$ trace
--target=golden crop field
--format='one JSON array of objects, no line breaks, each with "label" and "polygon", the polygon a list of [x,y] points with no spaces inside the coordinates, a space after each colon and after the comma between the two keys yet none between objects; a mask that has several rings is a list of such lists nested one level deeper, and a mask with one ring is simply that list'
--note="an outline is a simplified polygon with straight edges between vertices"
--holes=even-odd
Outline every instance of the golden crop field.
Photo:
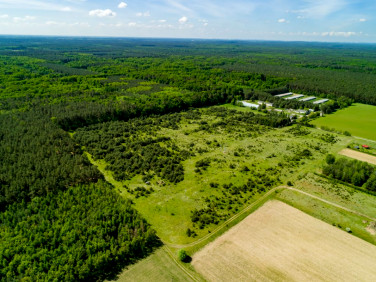
[{"label": "golden crop field", "polygon": [[278,201],[270,201],[222,236],[194,255],[192,263],[196,270],[200,273],[209,281],[309,281],[376,281],[376,246],[371,244],[310,216],[288,205]]},{"label": "golden crop field", "polygon": [[371,155],[353,150],[349,149],[343,149],[343,150],[339,152],[339,154],[355,159],[359,160],[360,161],[367,162],[371,164],[376,165],[376,157]]}]

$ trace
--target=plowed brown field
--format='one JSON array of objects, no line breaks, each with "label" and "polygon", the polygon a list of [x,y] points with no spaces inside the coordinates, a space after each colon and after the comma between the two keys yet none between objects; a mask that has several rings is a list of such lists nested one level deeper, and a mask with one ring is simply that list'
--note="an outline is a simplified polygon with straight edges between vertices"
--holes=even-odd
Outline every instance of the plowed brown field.
[{"label": "plowed brown field", "polygon": [[208,281],[319,281],[376,281],[376,246],[370,244],[337,228],[312,217],[288,205],[278,201],[270,201],[226,233],[194,255],[192,264]]}]

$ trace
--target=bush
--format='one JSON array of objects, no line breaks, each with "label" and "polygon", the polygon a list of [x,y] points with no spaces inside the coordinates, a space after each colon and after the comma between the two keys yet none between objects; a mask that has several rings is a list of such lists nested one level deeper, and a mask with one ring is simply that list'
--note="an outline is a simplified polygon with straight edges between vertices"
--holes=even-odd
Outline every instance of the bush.
[{"label": "bush", "polygon": [[185,262],[187,260],[188,256],[185,250],[183,249],[182,248],[179,252],[178,257],[179,255],[179,260],[183,262]]},{"label": "bush", "polygon": [[335,156],[331,154],[328,154],[326,157],[326,163],[329,164],[333,164],[335,161]]}]

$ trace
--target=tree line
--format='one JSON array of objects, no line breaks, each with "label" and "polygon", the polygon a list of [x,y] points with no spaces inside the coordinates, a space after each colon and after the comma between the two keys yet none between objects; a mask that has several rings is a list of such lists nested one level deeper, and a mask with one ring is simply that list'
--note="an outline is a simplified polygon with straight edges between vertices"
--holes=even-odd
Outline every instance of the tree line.
[{"label": "tree line", "polygon": [[327,176],[346,182],[373,192],[376,192],[376,167],[365,162],[343,158],[336,158],[332,155],[328,155],[326,159],[327,165],[323,167],[322,173]]}]

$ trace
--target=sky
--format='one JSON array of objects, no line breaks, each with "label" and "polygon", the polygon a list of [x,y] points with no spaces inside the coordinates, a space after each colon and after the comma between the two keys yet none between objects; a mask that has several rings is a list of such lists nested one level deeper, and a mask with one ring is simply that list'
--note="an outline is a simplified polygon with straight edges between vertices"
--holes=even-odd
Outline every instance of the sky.
[{"label": "sky", "polygon": [[126,0],[122,1],[114,0],[101,1],[93,0],[0,0],[0,34],[31,35],[96,36],[123,37],[199,38],[216,39],[274,40],[293,41],[357,42],[365,42],[376,43],[376,0],[216,0]]}]

